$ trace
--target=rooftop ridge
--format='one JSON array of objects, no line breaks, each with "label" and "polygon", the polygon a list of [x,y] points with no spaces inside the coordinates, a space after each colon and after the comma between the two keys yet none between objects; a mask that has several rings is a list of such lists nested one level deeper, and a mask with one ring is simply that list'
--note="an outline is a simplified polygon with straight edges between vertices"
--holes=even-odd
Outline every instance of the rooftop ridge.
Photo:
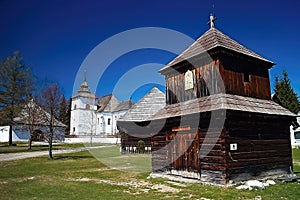
[{"label": "rooftop ridge", "polygon": [[128,111],[123,117],[118,120],[120,121],[142,121],[149,117],[153,115],[165,106],[165,94],[156,87],[153,87],[153,88],[128,110]]},{"label": "rooftop ridge", "polygon": [[276,64],[271,61],[259,55],[255,52],[247,48],[243,45],[222,32],[213,26],[209,29],[203,34],[194,42],[179,55],[176,57],[164,67],[158,71],[161,72],[170,67],[184,61],[192,58],[198,55],[205,53],[209,52],[208,51],[218,47],[222,47],[233,51],[250,57],[255,58],[273,65]]}]

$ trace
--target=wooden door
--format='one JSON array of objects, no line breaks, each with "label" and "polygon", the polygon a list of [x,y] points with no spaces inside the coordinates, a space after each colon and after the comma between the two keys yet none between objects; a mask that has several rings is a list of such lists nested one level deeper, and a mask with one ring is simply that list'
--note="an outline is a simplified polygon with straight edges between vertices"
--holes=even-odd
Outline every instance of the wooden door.
[{"label": "wooden door", "polygon": [[200,173],[200,169],[199,150],[199,143],[196,135],[196,137],[195,138],[195,134],[185,133],[171,133],[173,134],[169,134],[168,139],[169,144],[168,145],[168,151],[169,165],[170,169]]}]

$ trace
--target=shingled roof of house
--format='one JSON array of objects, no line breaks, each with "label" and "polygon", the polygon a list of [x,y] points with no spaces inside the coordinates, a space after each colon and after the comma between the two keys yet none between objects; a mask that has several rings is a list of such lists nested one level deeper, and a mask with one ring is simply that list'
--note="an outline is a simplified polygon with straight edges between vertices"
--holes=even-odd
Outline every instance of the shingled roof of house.
[{"label": "shingled roof of house", "polygon": [[[51,118],[51,115],[47,112],[33,100],[32,100],[25,104],[18,116],[14,118],[14,121],[18,124],[29,125],[48,126],[49,123]],[[54,126],[57,127],[65,127],[67,126],[60,121],[56,119],[54,119]]]},{"label": "shingled roof of house", "polygon": [[128,110],[130,109],[132,105],[132,100],[121,102],[112,94],[108,94],[110,95],[103,96],[98,102],[98,108],[97,112],[116,112],[121,111]]},{"label": "shingled roof of house", "polygon": [[133,104],[131,100],[127,101],[125,101],[120,103],[117,107],[114,108],[113,112],[117,112],[121,111],[128,110],[132,107]]},{"label": "shingled roof of house", "polygon": [[291,116],[295,117],[296,115],[288,110],[279,105],[273,101],[269,100],[265,100],[248,97],[241,96],[229,94],[225,94],[221,93],[222,94],[217,94],[203,97],[183,102],[169,105],[166,106],[155,114],[146,120],[153,120],[174,117],[192,114],[217,110],[231,110],[248,112],[269,114],[270,115],[280,115]]},{"label": "shingled roof of house", "polygon": [[178,56],[163,68],[159,71],[161,72],[168,68],[185,60],[187,60],[201,54],[206,53],[210,50],[211,50],[218,47],[222,47],[250,57],[252,57],[266,62],[270,64],[271,66],[275,64],[271,61],[265,58],[250,50],[231,38],[223,33],[217,29],[213,27],[207,31],[190,46]]},{"label": "shingled roof of house", "polygon": [[98,105],[99,109],[98,108],[97,112],[113,112],[116,107],[120,104],[120,102],[113,94],[109,94],[109,95],[104,96],[98,101]]},{"label": "shingled roof of house", "polygon": [[148,118],[152,116],[157,112],[162,109],[165,105],[165,94],[158,89],[159,88],[154,87],[154,88],[135,104],[132,107],[123,117],[118,120],[121,121],[143,121]]}]

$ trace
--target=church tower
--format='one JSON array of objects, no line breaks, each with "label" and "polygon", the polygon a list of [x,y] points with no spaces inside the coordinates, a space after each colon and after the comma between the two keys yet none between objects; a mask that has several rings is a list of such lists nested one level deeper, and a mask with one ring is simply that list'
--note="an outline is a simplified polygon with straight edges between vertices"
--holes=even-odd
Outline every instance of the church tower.
[{"label": "church tower", "polygon": [[84,74],[84,79],[77,93],[72,97],[71,114],[70,135],[90,135],[96,133],[96,120],[95,107],[96,97],[95,95],[91,93],[86,80],[86,71]]}]

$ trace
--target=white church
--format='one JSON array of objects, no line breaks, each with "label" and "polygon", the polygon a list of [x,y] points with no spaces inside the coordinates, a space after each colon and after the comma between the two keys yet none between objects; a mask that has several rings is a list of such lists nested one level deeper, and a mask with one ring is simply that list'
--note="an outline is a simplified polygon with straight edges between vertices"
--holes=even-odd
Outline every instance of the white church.
[{"label": "white church", "polygon": [[117,120],[123,116],[132,106],[132,100],[121,102],[112,94],[101,97],[103,98],[98,99],[95,95],[91,93],[86,80],[86,76],[84,76],[84,79],[77,93],[72,97],[71,114],[70,131],[70,135],[79,136],[106,136],[118,134],[118,130],[116,125]]}]

